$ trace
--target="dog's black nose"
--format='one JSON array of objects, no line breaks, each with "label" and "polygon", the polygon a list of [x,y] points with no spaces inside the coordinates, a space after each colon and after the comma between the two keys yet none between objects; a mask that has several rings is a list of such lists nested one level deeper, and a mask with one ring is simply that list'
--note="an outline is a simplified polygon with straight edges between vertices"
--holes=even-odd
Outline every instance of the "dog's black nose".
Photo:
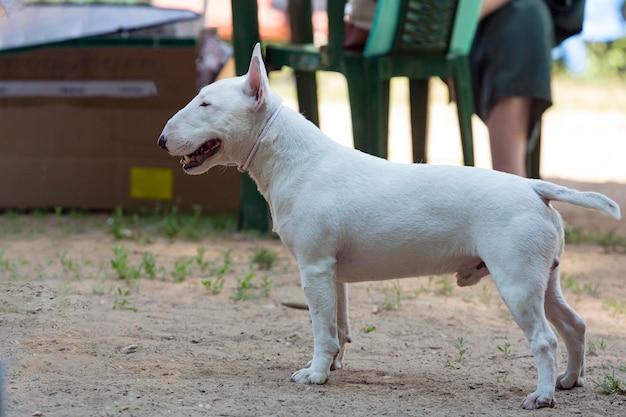
[{"label": "dog's black nose", "polygon": [[161,135],[158,140],[158,145],[163,149],[167,150],[166,143],[167,141],[165,136],[163,135]]}]

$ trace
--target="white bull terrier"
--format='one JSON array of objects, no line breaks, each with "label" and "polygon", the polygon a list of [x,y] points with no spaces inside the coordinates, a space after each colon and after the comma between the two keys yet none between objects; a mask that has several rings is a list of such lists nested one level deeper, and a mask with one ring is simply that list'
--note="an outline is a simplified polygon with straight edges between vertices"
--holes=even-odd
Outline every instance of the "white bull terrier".
[{"label": "white bull terrier", "polygon": [[[269,204],[275,231],[297,261],[312,321],[314,340],[313,358],[305,367],[292,374],[291,379],[297,383],[324,384],[330,371],[341,368],[345,344],[351,341],[348,313],[347,283],[449,273],[456,273],[458,286],[476,285],[482,277],[490,274],[513,317],[529,341],[538,371],[537,389],[523,400],[522,407],[528,409],[554,406],[554,388],[569,389],[583,384],[585,355],[585,322],[565,301],[560,287],[559,260],[564,248],[563,222],[549,201],[556,200],[602,211],[617,219],[621,217],[619,205],[602,194],[577,191],[549,183],[480,168],[418,164],[398,164],[343,146],[333,141],[299,113],[282,105],[281,99],[270,87],[258,43],[246,75],[223,80],[207,86],[167,123],[157,143],[172,155],[180,156],[183,171],[196,176],[217,165],[232,166],[248,172]],[[568,359],[566,371],[557,376],[557,339],[548,322],[556,327],[567,347]]]}]

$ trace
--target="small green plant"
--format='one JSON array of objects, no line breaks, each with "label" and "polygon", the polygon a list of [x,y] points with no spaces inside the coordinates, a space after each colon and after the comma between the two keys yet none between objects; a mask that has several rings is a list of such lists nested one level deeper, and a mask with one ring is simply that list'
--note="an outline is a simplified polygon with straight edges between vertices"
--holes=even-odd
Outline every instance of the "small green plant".
[{"label": "small green plant", "polygon": [[[192,207],[192,211],[191,215],[184,216],[181,220],[181,230],[183,237],[189,240],[198,240],[202,234],[202,228],[203,218],[202,209],[200,205],[195,205]],[[205,251],[203,249],[202,253]]]},{"label": "small green plant", "polygon": [[250,297],[249,293],[252,288],[252,284],[251,282],[254,277],[254,273],[251,267],[249,271],[244,277],[237,279],[237,286],[235,289],[234,301],[244,301],[249,299]]},{"label": "small green plant", "polygon": [[223,276],[219,276],[214,279],[206,279],[202,281],[203,286],[207,289],[210,290],[213,295],[218,295],[222,290],[224,286],[224,280]]},{"label": "small green plant", "polygon": [[571,277],[566,277],[565,282],[565,286],[568,290],[572,291],[572,293],[578,297],[582,294],[582,290],[580,284],[580,282],[576,280]]},{"label": "small green plant", "polygon": [[492,297],[486,285],[483,285],[479,298],[483,304],[488,305],[490,304]]},{"label": "small green plant", "polygon": [[0,274],[2,274],[9,269],[9,260],[4,258],[3,259],[4,253],[5,252],[0,251]]},{"label": "small green plant", "polygon": [[97,295],[104,295],[106,292],[106,286],[104,282],[100,282],[96,284],[95,284],[92,289],[92,294]]},{"label": "small green plant", "polygon": [[438,282],[437,280],[437,284],[441,286],[436,292],[435,290],[435,294],[447,297],[451,296],[453,289],[453,285],[449,282],[448,277],[442,277]]},{"label": "small green plant", "polygon": [[228,272],[230,271],[231,267],[231,258],[230,260],[231,251],[230,249],[223,251],[221,262],[217,263],[216,272],[215,270],[216,275],[223,275]]},{"label": "small green plant", "polygon": [[269,297],[273,283],[270,279],[268,275],[269,274],[264,274],[261,279],[261,293],[263,297]]},{"label": "small green plant", "polygon": [[395,311],[399,309],[401,302],[404,297],[403,291],[398,280],[392,282],[390,286],[388,284],[384,290],[384,300],[382,308],[387,311]]},{"label": "small green plant", "polygon": [[195,261],[193,257],[189,259],[179,259],[174,262],[174,268],[171,273],[172,279],[173,277],[174,282],[179,283],[183,281],[188,277],[193,274],[193,266]]},{"label": "small green plant", "polygon": [[24,220],[22,216],[17,212],[13,210],[6,210],[3,214],[0,223],[0,233],[5,234],[17,234],[22,232],[25,226]]},{"label": "small green plant", "polygon": [[111,228],[111,232],[116,240],[122,239],[127,235],[126,230],[123,225],[123,210],[121,206],[117,206],[111,216],[108,220],[108,224],[109,224]]},{"label": "small green plant", "polygon": [[587,344],[587,355],[590,356],[598,356],[597,351],[597,347],[595,343],[591,341],[588,341]]},{"label": "small green plant", "polygon": [[67,253],[65,252],[57,252],[56,255],[57,258],[60,262],[65,273],[71,272],[75,267],[76,266],[75,262],[71,259],[67,258]]},{"label": "small green plant", "polygon": [[503,353],[506,358],[510,358],[512,354],[511,345],[508,341],[507,341],[502,344],[503,345],[498,345],[497,348],[499,351]]},{"label": "small green plant", "polygon": [[606,349],[607,347],[605,342],[602,338],[599,343],[598,344],[598,345],[603,352],[607,350]]},{"label": "small green plant", "polygon": [[180,234],[182,226],[182,220],[178,214],[178,210],[177,207],[172,207],[170,212],[166,213],[162,216],[162,220],[160,226],[161,231],[168,239],[173,240],[176,236]]},{"label": "small green plant", "polygon": [[256,251],[252,259],[252,262],[257,265],[260,270],[265,270],[270,271],[274,263],[277,258],[278,254],[274,251],[263,247]]},{"label": "small green plant", "polygon": [[0,252],[0,277],[7,275],[10,280],[15,281],[19,279],[21,274],[20,268],[28,265],[28,261],[24,259],[15,261],[6,258],[2,258],[3,252]]},{"label": "small green plant", "polygon": [[113,307],[114,310],[127,310],[132,311],[137,313],[138,309],[132,305],[130,303],[127,297],[131,296],[130,290],[123,290],[118,287],[115,297]]},{"label": "small green plant", "polygon": [[455,341],[453,345],[457,352],[458,357],[457,358],[458,362],[462,362],[464,361],[464,357],[467,352],[467,343],[462,337],[458,337],[456,343]]},{"label": "small green plant", "polygon": [[156,261],[154,255],[150,252],[143,252],[142,259],[141,268],[149,278],[155,278],[157,275]]},{"label": "small green plant", "polygon": [[127,249],[121,245],[116,245],[113,249],[114,256],[111,260],[111,266],[116,272],[119,279],[127,280],[132,279],[136,279],[140,276],[140,271],[138,268],[131,266],[128,262],[128,257],[129,253]]},{"label": "small green plant", "polygon": [[599,284],[595,283],[593,286],[586,284],[583,285],[583,292],[592,297],[593,298],[600,298],[599,289]]},{"label": "small green plant", "polygon": [[605,342],[602,338],[598,343],[596,343],[592,341],[588,341],[587,344],[587,352],[589,356],[598,356],[597,350],[598,348],[604,352],[605,351],[607,346]]},{"label": "small green plant", "polygon": [[453,363],[452,362],[450,358],[447,358],[446,361],[446,367],[452,369],[457,369],[457,366]]},{"label": "small green plant", "polygon": [[614,231],[610,231],[606,235],[598,237],[598,242],[605,252],[609,252],[614,249],[621,247],[622,248],[626,247],[626,239],[622,236],[617,236]]},{"label": "small green plant", "polygon": [[612,310],[611,315],[616,316],[622,314],[626,314],[626,301],[619,302],[615,300],[609,299],[603,301],[603,305],[604,307]]},{"label": "small green plant", "polygon": [[206,261],[204,261],[204,255],[207,249],[200,247],[198,248],[197,249],[197,253],[195,257],[193,258],[200,272],[203,273],[207,270],[210,264],[210,262]]},{"label": "small green plant", "polygon": [[565,224],[564,231],[564,236],[566,244],[575,244],[588,243],[588,237],[584,234],[582,230],[578,228],[574,228],[567,224]]},{"label": "small green plant", "polygon": [[579,299],[582,294],[586,294],[594,298],[599,298],[599,288],[598,284],[591,286],[587,284],[582,284],[578,281],[568,276],[565,280],[565,287],[568,289]]},{"label": "small green plant", "polygon": [[373,332],[377,329],[376,328],[375,326],[366,326],[363,330],[364,333],[368,334]]},{"label": "small green plant", "polygon": [[55,255],[61,264],[63,271],[64,275],[68,276],[72,274],[74,279],[79,279],[81,275],[80,273],[81,265],[76,261],[72,259],[67,257],[67,252],[59,252]]},{"label": "small green plant", "polygon": [[38,280],[42,281],[45,280],[46,276],[46,268],[43,264],[39,263],[36,267],[37,271],[37,276]]},{"label": "small green plant", "polygon": [[224,286],[225,280],[224,275],[231,270],[230,250],[225,250],[222,255],[221,262],[216,261],[217,266],[214,272],[214,278],[207,279],[202,281],[202,284],[214,295],[220,294]]},{"label": "small green plant", "polygon": [[603,379],[599,381],[593,379],[592,381],[596,389],[602,394],[615,396],[620,395],[626,395],[626,382],[622,380],[615,376],[614,371],[611,375],[605,374]]}]

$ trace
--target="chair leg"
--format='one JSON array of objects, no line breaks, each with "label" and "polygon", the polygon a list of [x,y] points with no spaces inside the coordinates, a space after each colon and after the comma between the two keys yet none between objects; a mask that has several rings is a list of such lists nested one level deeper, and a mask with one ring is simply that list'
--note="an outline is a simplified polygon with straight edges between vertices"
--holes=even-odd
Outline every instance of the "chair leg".
[{"label": "chair leg", "polygon": [[528,141],[526,159],[526,168],[527,176],[530,178],[540,179],[540,163],[541,141],[541,120],[538,120],[534,127],[530,128],[530,135]]},{"label": "chair leg", "polygon": [[410,113],[412,141],[413,159],[414,163],[427,163],[427,145],[428,131],[429,109],[429,79],[409,79],[410,103]]},{"label": "chair leg", "polygon": [[469,59],[466,57],[458,57],[455,61],[455,72],[457,76],[454,80],[454,87],[462,146],[464,161],[465,166],[474,166],[473,136],[472,129],[473,99],[472,85],[470,71]]},{"label": "chair leg", "polygon": [[[295,76],[299,110],[305,117],[318,126],[319,126],[319,121],[316,74],[310,71],[298,71],[294,71]],[[290,21],[291,37],[291,42],[298,44],[313,43],[313,30],[311,16],[312,15],[311,4],[310,0],[293,0],[288,3],[288,9]]]},{"label": "chair leg", "polygon": [[299,111],[309,120],[319,127],[319,118],[318,103],[317,90],[316,73],[308,71],[295,71],[295,77]]},{"label": "chair leg", "polygon": [[354,147],[364,152],[384,158],[388,158],[389,93],[389,80],[382,80],[377,76],[375,64],[366,61],[357,63],[350,63],[344,75],[347,81],[351,113]]}]

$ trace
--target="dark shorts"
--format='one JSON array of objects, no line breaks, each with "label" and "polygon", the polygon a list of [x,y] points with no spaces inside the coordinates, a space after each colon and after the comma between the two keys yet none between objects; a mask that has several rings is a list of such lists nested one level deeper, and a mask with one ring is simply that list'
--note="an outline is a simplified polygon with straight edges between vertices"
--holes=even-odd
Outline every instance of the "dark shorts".
[{"label": "dark shorts", "polygon": [[498,99],[515,96],[529,97],[533,99],[531,127],[538,121],[545,110],[552,104],[551,91],[551,71],[552,65],[551,50],[554,43],[554,27],[550,11],[544,0],[515,0],[483,19],[479,24],[471,53],[473,88],[475,99],[475,112],[485,122]]}]

